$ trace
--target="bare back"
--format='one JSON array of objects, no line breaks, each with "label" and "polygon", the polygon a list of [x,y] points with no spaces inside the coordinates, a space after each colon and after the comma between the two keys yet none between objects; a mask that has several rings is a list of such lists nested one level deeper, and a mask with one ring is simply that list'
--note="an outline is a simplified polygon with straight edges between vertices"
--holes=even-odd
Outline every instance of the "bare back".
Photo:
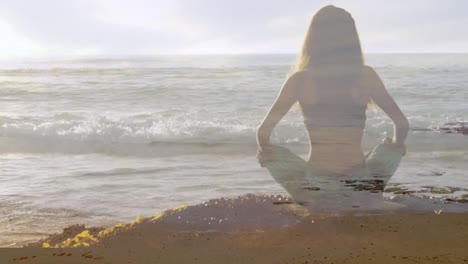
[{"label": "bare back", "polygon": [[305,70],[302,74],[302,84],[297,87],[296,95],[304,117],[304,122],[307,129],[311,148],[309,155],[309,162],[316,170],[335,173],[342,173],[364,163],[364,156],[361,144],[366,118],[367,105],[370,100],[370,88],[366,86],[365,73],[358,76],[318,76]]}]

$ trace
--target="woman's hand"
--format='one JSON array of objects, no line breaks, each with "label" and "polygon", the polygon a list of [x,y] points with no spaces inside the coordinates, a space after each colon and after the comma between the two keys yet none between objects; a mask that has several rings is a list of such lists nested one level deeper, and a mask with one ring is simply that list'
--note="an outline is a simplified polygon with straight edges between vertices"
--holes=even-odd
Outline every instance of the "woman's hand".
[{"label": "woman's hand", "polygon": [[268,145],[258,146],[257,153],[256,157],[261,167],[264,167],[266,162],[270,160],[272,160],[273,156],[272,149],[272,147],[269,143]]}]

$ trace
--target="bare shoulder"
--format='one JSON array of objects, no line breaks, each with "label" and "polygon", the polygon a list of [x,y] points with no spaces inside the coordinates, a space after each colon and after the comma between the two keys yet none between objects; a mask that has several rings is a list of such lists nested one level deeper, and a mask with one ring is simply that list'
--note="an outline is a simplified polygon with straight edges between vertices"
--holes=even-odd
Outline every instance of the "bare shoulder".
[{"label": "bare shoulder", "polygon": [[305,71],[297,71],[299,72],[295,72],[288,77],[288,82],[290,82],[295,85],[299,85],[303,83],[305,83],[304,82],[308,76],[307,72]]},{"label": "bare shoulder", "polygon": [[287,79],[283,89],[284,89],[289,92],[296,94],[300,91],[302,87],[303,87],[307,77],[307,75],[305,72],[301,71],[289,75]]},{"label": "bare shoulder", "polygon": [[363,68],[363,74],[365,78],[373,78],[378,77],[378,75],[374,69],[374,68],[368,65],[364,65]]},{"label": "bare shoulder", "polygon": [[379,76],[375,70],[371,66],[365,65],[363,68],[362,75],[363,79],[362,79],[364,86],[371,89],[375,89],[377,85],[378,86],[382,86],[382,82]]}]

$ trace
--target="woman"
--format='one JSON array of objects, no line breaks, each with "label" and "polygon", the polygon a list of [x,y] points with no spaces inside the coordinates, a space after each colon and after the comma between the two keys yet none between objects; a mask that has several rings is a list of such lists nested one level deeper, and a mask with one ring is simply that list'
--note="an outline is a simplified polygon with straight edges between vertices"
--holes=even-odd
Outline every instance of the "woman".
[{"label": "woman", "polygon": [[[309,172],[304,176],[294,175],[301,184],[305,184],[310,181],[310,170],[313,170],[313,174],[327,177],[356,175],[356,173],[367,174],[368,166],[361,145],[366,118],[366,110],[368,106],[376,104],[389,116],[394,123],[394,136],[391,142],[387,141],[386,145],[396,152],[402,155],[406,154],[405,141],[410,126],[407,119],[387,91],[377,73],[369,66],[365,65],[359,39],[354,21],[350,14],[343,9],[332,6],[325,6],[314,16],[307,32],[300,56],[290,75],[281,90],[271,109],[259,127],[257,132],[258,152],[257,157],[261,165],[268,167],[268,162],[272,161],[275,151],[282,151],[270,144],[270,136],[273,129],[294,104],[298,103],[304,118],[304,123],[307,129],[310,148],[307,164]],[[296,190],[283,181],[278,179],[293,197]]]}]

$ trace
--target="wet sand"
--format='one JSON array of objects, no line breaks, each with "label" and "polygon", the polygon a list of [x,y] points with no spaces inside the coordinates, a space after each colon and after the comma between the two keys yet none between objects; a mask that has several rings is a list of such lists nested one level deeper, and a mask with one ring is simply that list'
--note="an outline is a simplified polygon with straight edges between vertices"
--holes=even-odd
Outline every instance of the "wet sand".
[{"label": "wet sand", "polygon": [[[74,226],[66,229],[64,233],[55,235],[21,249],[0,249],[0,263],[291,263],[468,263],[468,213],[444,213],[405,211],[397,211],[374,214],[333,216],[311,212],[279,196],[255,196],[251,195],[232,199],[218,199],[194,206],[182,206],[155,216],[144,218],[138,217],[133,224],[118,225],[108,229],[101,228],[87,229],[83,226]],[[66,247],[60,248],[42,249],[45,247]]]}]

